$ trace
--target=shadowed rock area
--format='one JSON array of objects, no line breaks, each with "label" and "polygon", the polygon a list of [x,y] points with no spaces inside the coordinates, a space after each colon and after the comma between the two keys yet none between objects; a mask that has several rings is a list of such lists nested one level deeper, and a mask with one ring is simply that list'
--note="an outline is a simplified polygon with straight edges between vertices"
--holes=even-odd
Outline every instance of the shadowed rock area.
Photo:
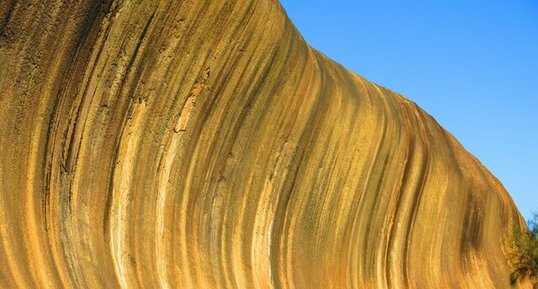
[{"label": "shadowed rock area", "polygon": [[[0,4],[0,288],[323,288],[509,288],[510,268],[502,244],[522,218],[502,185],[444,129],[411,101],[346,70],[307,45],[275,0],[112,1],[4,0]],[[532,288],[526,283],[517,288]]]}]

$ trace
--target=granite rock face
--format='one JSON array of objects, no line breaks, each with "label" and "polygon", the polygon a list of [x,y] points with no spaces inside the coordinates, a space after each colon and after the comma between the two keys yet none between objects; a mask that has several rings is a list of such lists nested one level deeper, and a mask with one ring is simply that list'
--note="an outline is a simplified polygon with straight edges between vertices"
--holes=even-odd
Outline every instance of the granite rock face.
[{"label": "granite rock face", "polygon": [[275,0],[108,1],[4,0],[0,4],[0,288],[394,288],[509,288],[510,267],[503,250],[503,238],[509,237],[513,225],[523,220],[503,186],[445,130],[410,100],[355,75],[308,46]]}]

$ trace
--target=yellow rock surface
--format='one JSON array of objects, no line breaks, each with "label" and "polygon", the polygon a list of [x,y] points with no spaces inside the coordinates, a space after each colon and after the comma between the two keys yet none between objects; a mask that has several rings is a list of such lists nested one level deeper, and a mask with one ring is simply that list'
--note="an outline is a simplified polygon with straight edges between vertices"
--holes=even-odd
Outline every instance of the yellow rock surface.
[{"label": "yellow rock surface", "polygon": [[523,220],[501,184],[445,130],[410,100],[355,75],[308,46],[286,16],[278,1],[205,0],[44,1],[2,0],[0,8],[0,288],[338,288],[509,288],[510,269],[503,251],[503,238],[509,237],[513,225]]}]

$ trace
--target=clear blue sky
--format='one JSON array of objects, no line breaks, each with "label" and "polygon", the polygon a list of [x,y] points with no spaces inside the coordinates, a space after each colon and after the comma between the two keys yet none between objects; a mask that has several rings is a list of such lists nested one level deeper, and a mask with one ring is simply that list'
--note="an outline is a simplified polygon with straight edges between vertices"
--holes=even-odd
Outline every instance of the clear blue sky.
[{"label": "clear blue sky", "polygon": [[435,1],[313,1],[281,0],[282,4],[290,17],[308,43],[342,65],[374,82],[407,96],[424,109],[449,131],[495,175],[506,186],[525,218],[530,218],[532,212],[538,212],[538,0],[503,0],[475,1],[471,0]]}]

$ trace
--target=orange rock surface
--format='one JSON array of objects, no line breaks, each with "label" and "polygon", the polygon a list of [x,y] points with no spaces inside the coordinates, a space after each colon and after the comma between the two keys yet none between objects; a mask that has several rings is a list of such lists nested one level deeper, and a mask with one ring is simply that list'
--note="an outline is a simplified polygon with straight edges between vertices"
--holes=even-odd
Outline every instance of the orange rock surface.
[{"label": "orange rock surface", "polygon": [[500,182],[431,117],[410,100],[355,75],[308,46],[275,0],[178,1],[120,0],[39,1],[7,0],[0,2],[0,288],[306,288],[509,288],[510,268],[502,244],[510,235],[512,226],[523,220]]}]

